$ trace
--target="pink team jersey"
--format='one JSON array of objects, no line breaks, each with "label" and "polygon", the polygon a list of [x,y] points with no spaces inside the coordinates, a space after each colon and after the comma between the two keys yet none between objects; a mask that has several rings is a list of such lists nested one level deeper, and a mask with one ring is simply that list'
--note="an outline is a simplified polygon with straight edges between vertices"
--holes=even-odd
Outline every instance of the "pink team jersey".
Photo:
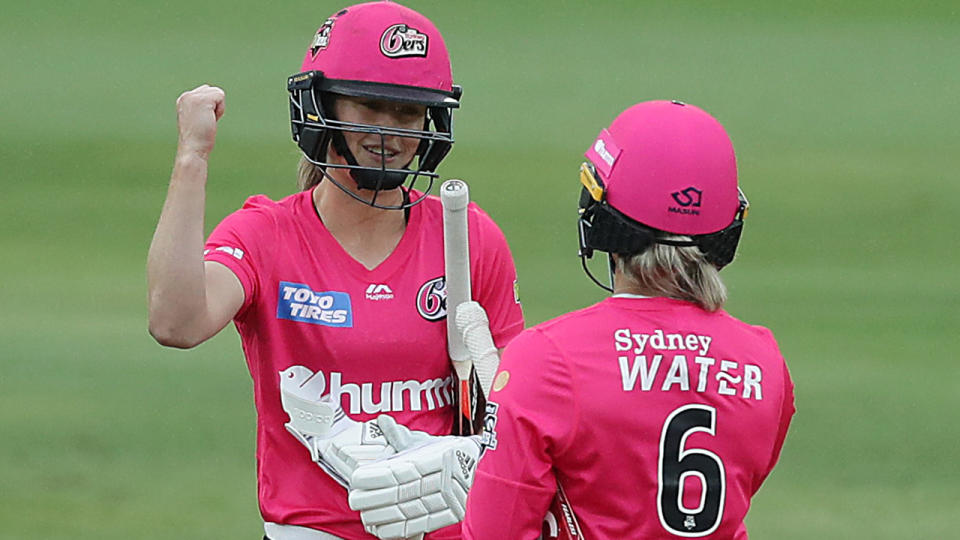
[{"label": "pink team jersey", "polygon": [[541,523],[560,481],[587,540],[639,538],[648,539],[698,538],[747,539],[744,520],[752,497],[776,463],[794,410],[793,386],[773,336],[767,329],[742,323],[724,312],[709,313],[690,303],[670,299],[614,297],[522,332],[506,349],[488,406],[485,436],[488,447],[481,460],[468,501],[463,537],[481,539],[534,539],[541,533]]},{"label": "pink team jersey", "polygon": [[[216,227],[206,244],[205,260],[219,262],[233,271],[243,285],[245,300],[234,320],[253,381],[257,413],[257,470],[261,513],[265,521],[316,528],[346,538],[373,538],[363,530],[359,515],[348,507],[346,491],[310,460],[309,453],[283,426],[289,420],[281,405],[278,373],[292,366],[303,366],[325,378],[326,392],[339,397],[343,410],[356,421],[366,421],[386,412],[408,428],[449,435],[453,420],[453,376],[446,350],[442,212],[438,197],[430,197],[411,209],[405,233],[392,254],[372,271],[347,254],[324,226],[313,205],[311,190],[275,202],[263,196],[253,197]],[[488,311],[495,343],[501,347],[522,330],[522,312],[515,295],[516,273],[506,241],[494,222],[474,204],[469,205],[469,217],[473,295]],[[458,525],[435,532],[427,538],[459,538]]]}]

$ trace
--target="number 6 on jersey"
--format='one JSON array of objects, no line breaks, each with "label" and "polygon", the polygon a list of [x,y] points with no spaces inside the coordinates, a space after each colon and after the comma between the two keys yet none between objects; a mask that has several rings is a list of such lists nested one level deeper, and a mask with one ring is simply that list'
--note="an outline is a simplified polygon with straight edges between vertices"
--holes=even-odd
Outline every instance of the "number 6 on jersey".
[{"label": "number 6 on jersey", "polygon": [[[657,505],[660,522],[666,530],[675,535],[686,537],[702,537],[714,532],[722,519],[725,495],[725,472],[723,463],[717,454],[704,449],[686,449],[687,437],[699,431],[705,432],[712,436],[716,436],[716,409],[707,405],[689,404],[673,410],[664,423],[660,444],[660,453],[658,465],[658,490]],[[701,485],[699,505],[693,509],[684,505],[684,493],[685,481],[691,476],[696,477]]]}]

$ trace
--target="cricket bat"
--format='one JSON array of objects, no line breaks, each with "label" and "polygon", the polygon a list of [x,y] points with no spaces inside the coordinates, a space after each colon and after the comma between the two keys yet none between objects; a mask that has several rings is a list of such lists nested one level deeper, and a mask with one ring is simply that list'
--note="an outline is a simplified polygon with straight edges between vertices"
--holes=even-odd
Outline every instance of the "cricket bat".
[{"label": "cricket bat", "polygon": [[583,540],[583,535],[576,517],[564,490],[558,481],[558,491],[550,506],[547,514],[544,518],[540,540]]},{"label": "cricket bat", "polygon": [[455,421],[455,435],[473,435],[474,413],[476,395],[472,380],[473,362],[455,322],[457,308],[460,304],[470,301],[472,297],[470,278],[470,259],[467,208],[469,203],[469,190],[466,183],[457,179],[449,179],[440,186],[440,197],[443,210],[444,262],[446,293],[446,323],[448,352],[458,379],[457,392],[458,417]]}]

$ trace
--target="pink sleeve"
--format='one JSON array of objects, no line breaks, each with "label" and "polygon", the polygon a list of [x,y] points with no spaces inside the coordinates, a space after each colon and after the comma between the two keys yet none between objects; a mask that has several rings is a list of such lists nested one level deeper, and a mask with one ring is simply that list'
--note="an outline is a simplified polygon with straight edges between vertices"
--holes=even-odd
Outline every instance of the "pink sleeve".
[{"label": "pink sleeve", "polygon": [[795,405],[794,386],[787,368],[784,363],[783,376],[783,385],[784,389],[783,400],[781,404],[780,422],[777,436],[769,465],[768,470],[772,470],[778,461],[792,418],[796,410]]},{"label": "pink sleeve", "polygon": [[264,196],[256,196],[248,199],[241,209],[229,215],[216,226],[207,239],[204,250],[204,260],[221,263],[231,270],[239,279],[244,289],[244,301],[236,317],[240,317],[255,300],[258,290],[258,278],[263,272],[263,263],[270,260],[268,247],[276,244],[276,224],[274,219],[266,210],[267,206],[275,204]]},{"label": "pink sleeve", "polygon": [[472,202],[470,208],[470,244],[479,248],[471,252],[471,272],[474,285],[473,297],[483,306],[489,317],[492,336],[497,347],[502,348],[524,329],[523,315],[517,292],[517,276],[513,259],[506,240],[500,229],[486,213]]},{"label": "pink sleeve", "polygon": [[[501,389],[493,391],[488,405],[484,437],[489,446],[480,462],[474,484],[470,490],[463,530],[465,538],[489,539],[496,538],[535,538],[540,534],[542,522],[556,491],[556,483],[553,466],[556,456],[565,452],[572,442],[578,416],[572,396],[574,391],[568,366],[558,349],[537,330],[531,329],[522,333],[511,342],[504,353],[498,377]],[[508,375],[509,379],[504,386],[501,381]]]},{"label": "pink sleeve", "polygon": [[772,354],[779,360],[782,367],[782,385],[783,391],[779,411],[779,422],[778,429],[767,468],[759,478],[754,487],[754,492],[758,491],[760,487],[777,463],[793,416],[796,410],[795,405],[794,386],[787,367],[772,332],[768,329],[759,327],[772,346]]}]

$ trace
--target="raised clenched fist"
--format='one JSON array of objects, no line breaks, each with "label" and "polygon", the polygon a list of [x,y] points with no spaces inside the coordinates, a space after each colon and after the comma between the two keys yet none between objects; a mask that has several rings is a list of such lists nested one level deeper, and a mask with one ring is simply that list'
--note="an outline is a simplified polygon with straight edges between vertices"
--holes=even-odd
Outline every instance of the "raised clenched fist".
[{"label": "raised clenched fist", "polygon": [[217,123],[224,113],[225,95],[222,89],[205,84],[181,94],[177,101],[178,127],[179,132],[178,153],[192,153],[205,159],[213,149],[216,137]]}]

